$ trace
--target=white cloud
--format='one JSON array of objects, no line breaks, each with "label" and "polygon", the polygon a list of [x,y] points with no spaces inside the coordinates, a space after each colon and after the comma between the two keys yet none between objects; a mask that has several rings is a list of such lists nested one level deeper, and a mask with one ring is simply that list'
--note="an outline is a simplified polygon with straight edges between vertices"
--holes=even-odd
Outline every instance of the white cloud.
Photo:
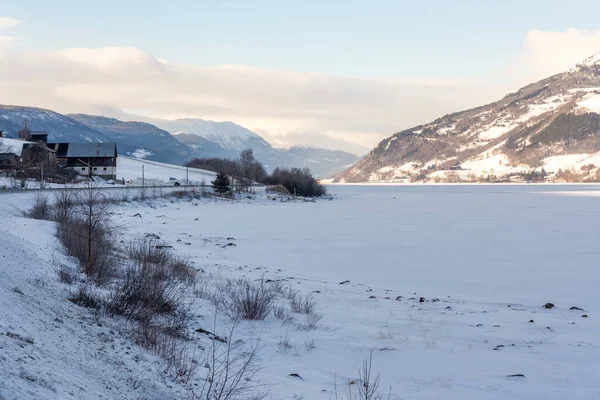
[{"label": "white cloud", "polygon": [[0,35],[0,46],[10,44],[17,40],[17,37],[7,36]]},{"label": "white cloud", "polygon": [[8,17],[0,17],[0,29],[9,29],[13,28],[18,25],[20,21],[14,18]]},{"label": "white cloud", "polygon": [[200,65],[180,65],[169,63],[134,48],[102,48],[98,49],[69,49],[52,52],[35,52],[13,51],[5,53],[0,68],[0,102],[46,107],[66,112],[87,111],[107,105],[156,117],[196,117],[218,120],[231,120],[269,135],[286,135],[292,133],[315,134],[371,146],[401,128],[426,122],[443,114],[479,104],[501,94],[498,90],[490,92],[487,85],[445,80],[385,80],[353,78],[279,70],[270,70],[238,65],[204,66]]},{"label": "white cloud", "polygon": [[526,69],[519,74],[521,79],[537,80],[545,78],[558,73],[566,71],[593,54],[600,52],[600,31],[585,31],[571,28],[565,31],[551,31],[533,30],[527,33],[524,43],[520,60],[521,65]]}]

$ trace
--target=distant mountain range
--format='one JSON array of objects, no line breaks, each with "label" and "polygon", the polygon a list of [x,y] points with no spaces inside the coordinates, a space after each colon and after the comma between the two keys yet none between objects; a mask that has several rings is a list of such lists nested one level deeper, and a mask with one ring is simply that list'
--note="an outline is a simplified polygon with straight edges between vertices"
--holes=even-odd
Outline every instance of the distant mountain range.
[{"label": "distant mountain range", "polygon": [[142,122],[133,121],[127,122],[112,118],[80,114],[63,115],[50,110],[29,107],[13,106],[0,106],[0,130],[4,131],[7,137],[15,137],[26,121],[31,129],[48,131],[50,141],[57,142],[107,141],[116,142],[121,154],[162,162],[181,165],[195,157],[210,157],[237,158],[242,149],[252,148],[256,157],[270,170],[278,166],[291,167],[309,167],[316,177],[326,177],[334,174],[358,161],[359,157],[351,153],[308,147],[295,147],[288,149],[276,149],[259,135],[243,127],[230,122],[217,122],[198,119],[181,119],[173,121],[147,118]]},{"label": "distant mountain range", "polygon": [[529,85],[492,104],[444,116],[430,123],[401,131],[384,140],[357,164],[337,176],[335,182],[420,182],[497,181],[507,180],[514,176],[538,173],[547,176],[558,176],[559,180],[576,181],[600,181],[600,53],[589,58],[570,70]]},{"label": "distant mountain range", "polygon": [[156,126],[142,122],[125,122],[110,118],[80,114],[70,114],[69,117],[80,123],[101,133],[111,141],[117,142],[120,153],[136,157],[148,159],[161,162],[180,165],[186,161],[196,156],[195,151],[186,145],[178,140],[168,132],[158,128]]}]

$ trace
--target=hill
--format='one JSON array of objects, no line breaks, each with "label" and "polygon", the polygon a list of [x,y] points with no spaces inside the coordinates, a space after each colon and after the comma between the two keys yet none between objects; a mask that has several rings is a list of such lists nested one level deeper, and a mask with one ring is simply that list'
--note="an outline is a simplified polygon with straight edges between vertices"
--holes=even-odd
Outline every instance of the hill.
[{"label": "hill", "polygon": [[590,58],[568,71],[529,85],[492,104],[444,116],[430,123],[401,131],[384,140],[361,161],[335,178],[339,182],[492,181],[505,181],[519,176],[528,179],[535,175],[573,181],[592,181],[600,178],[600,54]]}]

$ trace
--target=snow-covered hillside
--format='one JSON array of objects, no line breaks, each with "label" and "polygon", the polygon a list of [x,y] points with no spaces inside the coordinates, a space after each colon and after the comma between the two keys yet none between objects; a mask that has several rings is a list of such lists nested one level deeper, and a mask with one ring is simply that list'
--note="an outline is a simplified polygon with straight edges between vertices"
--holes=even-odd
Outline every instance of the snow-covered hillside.
[{"label": "snow-covered hillside", "polygon": [[[579,165],[580,157],[566,157],[580,154],[593,159],[600,150],[600,60],[596,54],[569,71],[529,85],[492,104],[444,116],[430,123],[402,131],[384,140],[367,156],[357,164],[338,176],[336,182],[347,182],[500,181],[513,180],[518,175],[525,176],[538,173],[551,180],[600,181],[600,164]],[[563,157],[557,163],[555,157]]]}]

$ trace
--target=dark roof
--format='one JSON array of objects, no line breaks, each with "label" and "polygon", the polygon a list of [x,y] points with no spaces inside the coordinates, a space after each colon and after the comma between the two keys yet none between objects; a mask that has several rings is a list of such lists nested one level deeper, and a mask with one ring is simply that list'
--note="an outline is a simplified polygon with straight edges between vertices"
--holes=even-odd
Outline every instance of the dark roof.
[{"label": "dark roof", "polygon": [[100,157],[115,157],[116,151],[116,143],[69,143],[66,158],[77,158]]}]

